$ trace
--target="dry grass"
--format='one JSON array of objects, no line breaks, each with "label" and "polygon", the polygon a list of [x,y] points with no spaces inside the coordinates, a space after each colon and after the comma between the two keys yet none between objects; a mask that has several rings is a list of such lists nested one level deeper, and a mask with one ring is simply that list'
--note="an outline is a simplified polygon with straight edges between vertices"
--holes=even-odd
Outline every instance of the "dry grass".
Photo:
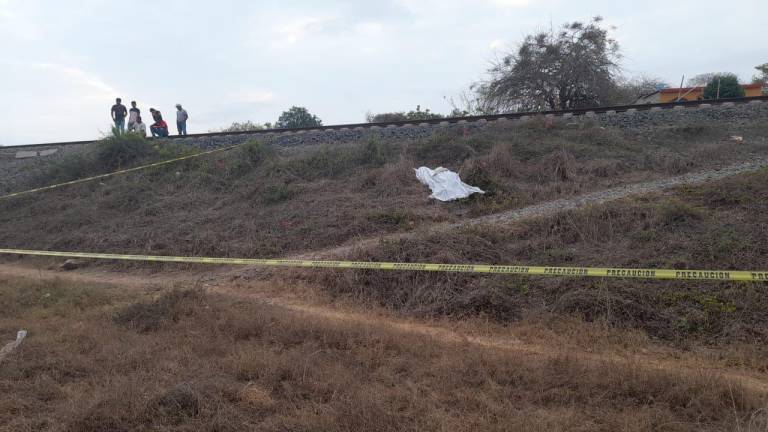
[{"label": "dry grass", "polygon": [[[447,133],[416,141],[369,141],[347,145],[276,149],[256,142],[234,151],[148,171],[0,202],[0,244],[11,247],[123,252],[132,253],[264,257],[323,248],[359,237],[406,230],[442,221],[454,221],[610,187],[708,167],[766,152],[765,125],[742,126],[738,134],[745,136],[745,143],[736,147],[726,138],[731,131],[711,125],[683,128],[660,128],[654,133],[636,134],[626,131],[605,129],[586,123],[575,126],[557,122],[552,128],[535,121],[516,125],[490,125],[466,136]],[[416,181],[412,167],[442,165],[460,172],[467,181],[487,189],[489,193],[459,202],[439,204],[427,199],[428,191]],[[179,147],[167,152],[184,152]]]},{"label": "dry grass", "polygon": [[767,424],[759,409],[765,405],[765,397],[712,374],[687,375],[610,363],[584,364],[565,354],[547,360],[509,352],[497,352],[460,343],[450,344],[377,326],[317,320],[277,308],[179,288],[167,292],[141,295],[107,287],[77,286],[61,282],[8,280],[0,280],[0,299],[9,312],[0,317],[0,335],[10,335],[22,325],[31,332],[21,351],[0,367],[0,430],[130,431],[139,430],[167,431],[308,430],[348,431],[369,430],[467,430],[614,431],[759,430]]},{"label": "dry grass", "polygon": [[[764,269],[768,250],[764,245],[768,244],[768,170],[739,176],[702,186],[678,188],[672,193],[619,201],[520,223],[513,226],[477,226],[444,233],[381,243],[377,248],[351,253],[346,258],[357,260],[408,262],[475,263],[648,268],[711,269]],[[764,312],[767,306],[763,285],[751,283],[575,279],[365,271],[347,272],[328,270],[308,275],[336,298],[349,298],[412,314],[432,316],[445,315],[460,318],[479,315],[500,321],[516,321],[526,316],[567,315],[626,329],[639,329],[654,337],[686,344],[692,343],[765,344],[768,340],[768,324]]]}]

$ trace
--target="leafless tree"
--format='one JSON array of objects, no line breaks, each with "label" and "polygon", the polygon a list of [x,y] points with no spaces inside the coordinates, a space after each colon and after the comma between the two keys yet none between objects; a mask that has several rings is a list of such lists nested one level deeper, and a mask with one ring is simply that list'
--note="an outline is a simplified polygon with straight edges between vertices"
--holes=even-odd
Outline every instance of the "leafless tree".
[{"label": "leafless tree", "polygon": [[560,31],[549,31],[527,36],[516,52],[507,54],[489,70],[490,78],[476,87],[483,101],[485,110],[496,111],[562,109],[597,106],[605,103],[610,97],[618,77],[620,54],[617,42],[608,36],[608,30],[602,27],[602,17],[597,17],[588,23],[575,22],[564,25]]},{"label": "leafless tree", "polygon": [[768,82],[768,63],[756,66],[755,69],[758,70],[759,74],[753,76],[753,83],[766,85]]},{"label": "leafless tree", "polygon": [[494,110],[487,110],[484,99],[477,88],[483,84],[473,84],[467,89],[463,90],[455,97],[444,97],[452,109],[448,117],[462,117],[489,114],[493,114]]},{"label": "leafless tree", "polygon": [[660,89],[670,86],[660,78],[644,76],[629,78],[618,78],[612,93],[606,102],[611,105],[626,105],[635,103],[640,97],[649,95]]},{"label": "leafless tree", "polygon": [[707,72],[709,73],[704,73],[696,75],[689,79],[687,81],[686,85],[690,87],[703,86],[707,85],[711,80],[719,75],[725,74],[727,73],[711,72]]}]

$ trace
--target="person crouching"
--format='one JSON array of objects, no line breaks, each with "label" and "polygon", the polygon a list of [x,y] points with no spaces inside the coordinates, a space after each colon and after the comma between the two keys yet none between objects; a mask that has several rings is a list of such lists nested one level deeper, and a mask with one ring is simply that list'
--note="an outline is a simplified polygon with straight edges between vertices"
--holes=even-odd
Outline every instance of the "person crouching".
[{"label": "person crouching", "polygon": [[160,111],[149,108],[155,122],[150,126],[150,130],[153,137],[168,137],[169,133],[167,124],[162,118]]}]

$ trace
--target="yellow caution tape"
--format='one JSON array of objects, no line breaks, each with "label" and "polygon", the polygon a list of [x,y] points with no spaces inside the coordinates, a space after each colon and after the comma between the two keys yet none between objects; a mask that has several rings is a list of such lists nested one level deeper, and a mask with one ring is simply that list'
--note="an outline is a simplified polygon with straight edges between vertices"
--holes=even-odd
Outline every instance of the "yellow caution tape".
[{"label": "yellow caution tape", "polygon": [[117,175],[129,173],[141,170],[164,165],[184,160],[198,157],[214,153],[226,151],[241,146],[241,144],[225,147],[197,153],[190,155],[175,158],[127,169],[124,169],[109,173],[70,181],[28,190],[9,194],[0,197],[0,199],[4,199],[54,189],[61,187],[105,178]]},{"label": "yellow caution tape", "polygon": [[511,265],[447,264],[337,261],[274,259],[257,259],[161,256],[45,251],[10,249],[0,249],[0,254],[6,254],[76,258],[161,262],[266,266],[312,268],[362,269],[381,270],[420,271],[495,274],[508,274],[574,277],[597,277],[620,278],[657,279],[710,280],[731,281],[768,281],[768,271],[695,270],[609,268],[579,267],[562,267]]}]

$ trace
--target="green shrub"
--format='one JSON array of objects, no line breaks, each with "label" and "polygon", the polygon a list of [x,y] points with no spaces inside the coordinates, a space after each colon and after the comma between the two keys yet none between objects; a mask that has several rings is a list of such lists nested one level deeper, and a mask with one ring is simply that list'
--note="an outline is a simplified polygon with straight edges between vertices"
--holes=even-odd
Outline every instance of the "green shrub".
[{"label": "green shrub", "polygon": [[667,200],[669,201],[664,201],[657,206],[659,214],[659,221],[663,225],[680,227],[689,225],[694,222],[701,220],[703,216],[702,211],[696,208],[691,205],[678,200]]},{"label": "green shrub", "polygon": [[279,183],[281,184],[276,184],[267,186],[264,193],[263,200],[265,204],[274,204],[285,201],[290,200],[296,193],[296,191],[288,185],[283,183]]},{"label": "green shrub", "polygon": [[738,78],[735,74],[729,73],[719,74],[713,76],[704,89],[703,94],[704,99],[730,98],[745,97],[745,92],[739,83]]},{"label": "green shrub", "polygon": [[173,290],[165,293],[154,301],[134,303],[117,311],[113,317],[113,321],[118,325],[137,330],[140,334],[159,330],[166,325],[178,322],[184,317],[193,315],[207,299],[202,288],[184,289],[174,288]]},{"label": "green shrub", "polygon": [[256,166],[262,163],[266,160],[274,155],[274,150],[270,145],[254,139],[248,141],[239,147],[239,151],[240,155],[245,161],[254,166]]},{"label": "green shrub", "polygon": [[460,164],[466,159],[475,155],[476,151],[459,138],[443,134],[439,134],[428,138],[417,143],[411,147],[412,156],[420,163],[427,163],[444,165],[453,164]]},{"label": "green shrub", "polygon": [[383,165],[387,162],[386,148],[378,141],[372,138],[362,146],[359,152],[358,161],[360,165],[365,165],[378,167]]},{"label": "green shrub", "polygon": [[363,167],[378,167],[384,165],[394,153],[394,149],[381,143],[375,139],[371,139],[363,145],[345,146],[323,146],[306,156],[291,159],[285,162],[284,167],[292,174],[305,179],[312,179],[324,177],[331,178],[346,174]]},{"label": "green shrub", "polygon": [[460,174],[461,179],[467,184],[478,187],[484,191],[488,197],[503,192],[503,186],[496,176],[494,175],[488,167],[488,162],[484,160],[468,160],[461,169]]},{"label": "green shrub", "polygon": [[101,140],[98,145],[96,155],[96,160],[100,166],[110,169],[116,169],[124,167],[139,159],[144,158],[153,154],[154,150],[148,141],[143,137],[137,134],[129,133],[113,133],[113,134]]},{"label": "green shrub", "polygon": [[291,171],[298,176],[310,179],[320,177],[332,177],[350,169],[352,162],[349,151],[333,149],[325,145],[305,158],[291,159],[288,163]]},{"label": "green shrub", "polygon": [[194,154],[201,151],[197,148],[178,143],[165,141],[163,144],[153,146],[154,155],[157,157],[157,160],[161,161]]},{"label": "green shrub", "polygon": [[57,161],[52,162],[48,172],[43,173],[37,181],[40,185],[68,181],[87,177],[94,174],[97,170],[97,164],[91,155],[77,155],[75,156],[67,156]]},{"label": "green shrub", "polygon": [[395,209],[393,210],[370,213],[367,217],[368,221],[376,224],[392,226],[405,227],[420,220],[420,217],[410,212]]},{"label": "green shrub", "polygon": [[234,161],[230,173],[236,176],[241,176],[251,171],[273,157],[275,154],[274,148],[270,145],[254,139],[246,142],[234,150],[232,158]]}]

